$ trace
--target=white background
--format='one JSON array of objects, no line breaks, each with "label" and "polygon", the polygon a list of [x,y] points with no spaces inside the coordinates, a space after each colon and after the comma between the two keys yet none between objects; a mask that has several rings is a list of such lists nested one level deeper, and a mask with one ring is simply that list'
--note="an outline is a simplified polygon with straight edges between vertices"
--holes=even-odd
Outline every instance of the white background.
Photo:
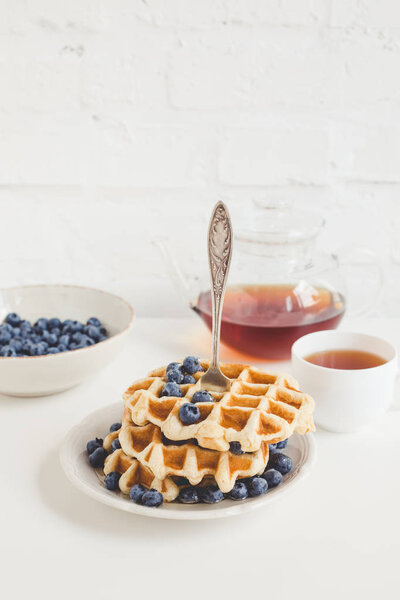
[{"label": "white background", "polygon": [[[190,232],[191,246],[203,252],[207,219],[214,200],[221,195],[230,205],[235,225],[251,208],[253,198],[267,198],[277,190],[296,204],[321,212],[328,220],[321,244],[329,250],[342,243],[361,243],[378,251],[387,265],[392,297],[399,279],[390,255],[400,253],[400,73],[400,4],[392,0],[71,0],[0,0],[0,285],[53,281],[89,284],[113,290],[132,300],[140,316],[182,315],[182,308],[168,282],[163,262],[150,242],[159,232],[180,239]],[[398,300],[383,303],[377,314],[399,315]]]}]

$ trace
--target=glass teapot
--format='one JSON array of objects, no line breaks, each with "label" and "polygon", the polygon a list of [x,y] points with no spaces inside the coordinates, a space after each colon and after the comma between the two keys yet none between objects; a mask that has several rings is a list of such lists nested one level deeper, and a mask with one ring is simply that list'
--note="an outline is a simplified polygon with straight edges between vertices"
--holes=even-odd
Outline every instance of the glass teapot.
[{"label": "glass teapot", "polygon": [[[383,275],[378,257],[368,249],[353,248],[330,254],[315,250],[315,240],[324,225],[324,219],[312,213],[291,209],[290,205],[280,202],[260,205],[250,214],[250,221],[242,223],[242,229],[235,229],[235,220],[233,219],[234,240],[232,260],[223,309],[221,329],[221,341],[244,355],[267,360],[286,359],[290,357],[291,346],[299,337],[314,331],[337,328],[346,310],[347,289],[343,265],[367,266],[369,273],[373,275],[373,282],[366,302],[350,315],[358,317],[372,309],[382,289]],[[169,272],[186,296],[190,306],[204,321],[210,329],[212,312],[209,288],[209,276],[206,252],[200,255],[202,264],[196,266],[190,257],[190,268],[185,268],[184,261],[179,265],[165,240],[157,240],[169,267]],[[363,264],[356,264],[361,257]],[[187,252],[179,255],[188,257]]]}]

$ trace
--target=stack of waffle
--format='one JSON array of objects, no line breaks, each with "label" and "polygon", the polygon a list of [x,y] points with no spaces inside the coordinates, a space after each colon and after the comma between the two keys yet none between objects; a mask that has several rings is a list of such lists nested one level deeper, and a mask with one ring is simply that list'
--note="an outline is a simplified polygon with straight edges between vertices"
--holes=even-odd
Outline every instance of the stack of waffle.
[{"label": "stack of waffle", "polygon": [[181,486],[215,483],[224,494],[230,491],[238,478],[245,478],[260,474],[265,470],[268,460],[269,446],[290,437],[294,432],[303,434],[314,430],[312,414],[314,403],[313,399],[299,390],[297,382],[290,376],[265,372],[242,364],[221,364],[221,371],[232,380],[231,389],[225,393],[211,393],[215,401],[197,403],[201,418],[194,424],[184,425],[179,418],[179,410],[182,405],[191,401],[194,393],[200,389],[199,378],[209,365],[209,361],[201,360],[202,371],[193,374],[196,383],[181,384],[182,397],[161,395],[167,380],[166,367],[154,370],[145,378],[134,383],[124,394],[124,407],[121,428],[110,433],[104,441],[104,447],[109,451],[114,440],[118,437],[121,448],[116,450],[107,457],[104,467],[105,474],[117,471],[121,474],[119,485],[122,492],[128,494],[131,486],[139,483],[146,487],[161,492],[165,501],[175,500]]}]

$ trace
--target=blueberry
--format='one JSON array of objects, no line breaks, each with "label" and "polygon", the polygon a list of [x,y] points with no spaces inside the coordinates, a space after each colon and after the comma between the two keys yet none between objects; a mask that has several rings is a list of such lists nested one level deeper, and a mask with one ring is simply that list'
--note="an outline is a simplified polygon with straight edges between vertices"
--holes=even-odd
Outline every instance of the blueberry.
[{"label": "blueberry", "polygon": [[55,354],[60,353],[60,351],[58,347],[50,347],[49,349],[48,347],[47,354]]},{"label": "blueberry", "polygon": [[182,384],[195,384],[196,382],[195,378],[191,375],[187,374],[185,374],[183,378]]},{"label": "blueberry", "polygon": [[96,327],[100,327],[101,325],[101,323],[99,319],[95,317],[92,317],[88,319],[86,324],[88,325],[92,325]]},{"label": "blueberry", "polygon": [[43,333],[42,339],[49,345],[52,346],[56,345],[58,340],[56,335],[45,330]]},{"label": "blueberry", "polygon": [[180,367],[176,367],[178,368],[168,370],[166,373],[166,378],[168,382],[174,382],[178,384],[182,383],[184,378],[183,372],[182,371]]},{"label": "blueberry", "polygon": [[34,325],[34,330],[38,333],[48,329],[48,319],[46,318],[39,318]]},{"label": "blueberry", "polygon": [[162,433],[162,443],[167,446],[173,445],[178,446],[184,445],[188,443],[188,440],[172,440],[168,438]]},{"label": "blueberry", "polygon": [[1,327],[0,334],[0,344],[5,345],[3,344],[8,344],[8,343],[11,339],[12,336],[11,336],[10,332],[2,328]]},{"label": "blueberry", "polygon": [[116,451],[116,450],[121,448],[121,446],[120,442],[118,438],[115,438],[111,444],[111,450],[112,452]]},{"label": "blueberry", "polygon": [[14,313],[10,313],[6,315],[5,322],[9,324],[13,327],[14,327],[18,326],[21,320],[18,314]]},{"label": "blueberry", "polygon": [[275,453],[270,456],[268,464],[268,469],[275,469],[284,475],[290,472],[292,468],[292,461],[289,456],[279,452],[280,453]]},{"label": "blueberry", "polygon": [[101,335],[106,337],[107,339],[108,334],[107,329],[103,326],[102,326],[98,329],[100,329],[100,333]]},{"label": "blueberry", "polygon": [[95,450],[103,445],[103,440],[100,438],[96,438],[94,439],[89,441],[87,444],[86,448],[87,452],[89,455]]},{"label": "blueberry", "polygon": [[34,344],[28,339],[29,340],[24,340],[23,344],[22,345],[22,353],[26,355],[31,355],[32,349],[32,348]]},{"label": "blueberry", "polygon": [[210,393],[206,391],[197,391],[193,394],[192,399],[192,403],[207,402],[214,402],[214,399]]},{"label": "blueberry", "polygon": [[77,348],[84,348],[95,344],[95,341],[85,335],[83,335],[81,340],[77,346]]},{"label": "blueberry", "polygon": [[176,362],[172,362],[168,364],[166,368],[166,369],[167,374],[169,370],[179,369],[183,366]]},{"label": "blueberry", "polygon": [[102,342],[108,339],[107,336],[101,336],[98,341],[98,342]]},{"label": "blueberry", "polygon": [[61,334],[61,329],[57,327],[56,327],[51,330],[51,334],[55,335],[57,338],[57,340],[60,336]]},{"label": "blueberry", "polygon": [[152,507],[159,507],[163,502],[163,497],[161,493],[153,489],[150,489],[143,494],[141,499],[141,503],[143,506]]},{"label": "blueberry", "polygon": [[64,352],[68,351],[68,349],[66,345],[64,344],[59,344],[58,346],[59,352]]},{"label": "blueberry", "polygon": [[12,331],[13,332],[10,332],[13,337],[16,337],[20,335],[21,329],[18,327],[14,327]]},{"label": "blueberry", "polygon": [[189,403],[185,403],[180,407],[179,412],[179,417],[181,421],[184,425],[190,425],[198,422],[200,418],[200,409],[194,404]]},{"label": "blueberry", "polygon": [[186,504],[194,504],[199,502],[199,498],[198,493],[196,488],[192,486],[188,487],[185,487],[180,490],[178,498],[179,502]]},{"label": "blueberry", "polygon": [[39,334],[35,333],[33,333],[30,337],[31,342],[36,344],[39,343],[41,340],[41,336]]},{"label": "blueberry", "polygon": [[66,333],[72,331],[74,321],[70,319],[67,319],[62,322],[62,331]]},{"label": "blueberry", "polygon": [[13,327],[8,323],[4,323],[0,326],[1,330],[8,331],[11,335],[13,331]]},{"label": "blueberry", "polygon": [[230,442],[230,447],[229,449],[232,454],[239,455],[243,454],[244,452],[241,447],[241,446],[240,442],[236,441],[232,441],[234,442]]},{"label": "blueberry", "polygon": [[112,432],[118,431],[121,427],[121,423],[119,422],[115,422],[110,426],[109,431]]},{"label": "blueberry", "polygon": [[49,330],[53,330],[55,328],[61,328],[61,320],[58,318],[50,318],[48,322],[48,328]]},{"label": "blueberry", "polygon": [[200,499],[203,503],[211,504],[219,502],[223,500],[224,496],[220,489],[216,486],[210,486],[203,487],[199,487],[198,491]]},{"label": "blueberry", "polygon": [[91,338],[96,341],[98,341],[99,340],[101,336],[100,329],[97,327],[93,325],[92,325],[88,327],[87,327],[85,333]]},{"label": "blueberry", "polygon": [[119,487],[119,480],[121,476],[121,474],[117,471],[112,471],[106,475],[104,482],[107,489],[113,491],[117,490]]},{"label": "blueberry", "polygon": [[250,481],[248,485],[248,489],[249,495],[253,497],[261,495],[266,493],[268,489],[268,484],[266,480],[264,478],[260,477],[255,477],[250,480]]},{"label": "blueberry", "polygon": [[104,448],[100,447],[96,449],[89,455],[89,461],[92,467],[95,468],[103,468],[105,460],[107,456],[107,452]]},{"label": "blueberry", "polygon": [[64,334],[60,336],[59,341],[59,345],[61,344],[67,347],[69,344],[71,340],[71,336],[68,334]]},{"label": "blueberry", "polygon": [[174,477],[174,479],[178,486],[190,486],[190,483],[188,479],[184,477],[178,476]]},{"label": "blueberry", "polygon": [[285,448],[287,446],[288,440],[289,439],[284,439],[286,440],[281,441],[276,444],[276,448],[280,450]]},{"label": "blueberry", "polygon": [[278,445],[276,444],[269,444],[269,450],[270,454],[278,452],[278,450],[276,446]]},{"label": "blueberry", "polygon": [[198,372],[203,370],[200,363],[199,359],[193,356],[189,356],[184,359],[183,364],[183,368],[186,373],[191,374]]},{"label": "blueberry", "polygon": [[182,392],[178,384],[174,382],[170,382],[165,384],[164,385],[161,392],[161,396],[171,396],[182,397]]},{"label": "blueberry", "polygon": [[0,355],[3,357],[14,357],[18,354],[17,353],[14,347],[10,345],[4,345],[0,350]]},{"label": "blueberry", "polygon": [[18,353],[22,352],[23,342],[21,338],[19,337],[17,337],[10,340],[9,345],[13,347],[17,353]]},{"label": "blueberry", "polygon": [[281,483],[283,478],[281,473],[278,471],[274,469],[268,469],[263,473],[262,477],[266,480],[268,484],[268,488],[273,488],[277,486]]},{"label": "blueberry", "polygon": [[228,498],[235,500],[242,500],[248,497],[248,492],[246,484],[243,482],[237,481],[232,489],[228,494]]},{"label": "blueberry", "polygon": [[80,343],[83,338],[84,338],[84,334],[81,333],[83,332],[76,331],[72,336],[72,340],[78,343]]},{"label": "blueberry", "polygon": [[63,322],[62,333],[71,333],[82,332],[84,325],[78,321],[74,321],[68,320]]},{"label": "blueberry", "polygon": [[136,503],[140,503],[141,500],[143,495],[146,491],[146,488],[140,484],[134,484],[130,489],[129,495],[131,499],[132,500]]},{"label": "blueberry", "polygon": [[45,355],[46,354],[49,347],[48,343],[44,341],[40,341],[40,342],[36,344],[36,350],[35,354],[39,356],[41,355]]}]

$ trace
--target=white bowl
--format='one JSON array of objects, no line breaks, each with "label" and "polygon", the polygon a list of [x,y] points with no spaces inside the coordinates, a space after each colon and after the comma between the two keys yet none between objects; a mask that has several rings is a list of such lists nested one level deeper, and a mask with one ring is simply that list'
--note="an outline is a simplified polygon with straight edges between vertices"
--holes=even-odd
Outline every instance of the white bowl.
[{"label": "white bowl", "polygon": [[69,318],[84,322],[92,316],[99,318],[108,331],[109,339],[89,347],[52,355],[19,357],[0,357],[0,393],[16,396],[38,396],[56,393],[75,386],[108,364],[121,349],[132,326],[134,314],[131,305],[123,299],[113,294],[96,289],[69,285],[36,285],[17,287],[0,290],[0,322],[10,312],[16,312],[23,318],[33,322],[40,317],[57,317],[63,320]]}]

